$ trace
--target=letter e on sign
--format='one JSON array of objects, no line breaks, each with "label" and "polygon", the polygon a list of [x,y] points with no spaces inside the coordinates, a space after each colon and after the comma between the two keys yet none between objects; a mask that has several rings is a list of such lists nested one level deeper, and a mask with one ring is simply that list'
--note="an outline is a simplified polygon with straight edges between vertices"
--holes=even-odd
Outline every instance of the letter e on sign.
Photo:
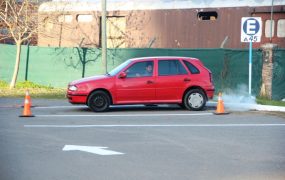
[{"label": "letter e on sign", "polygon": [[241,42],[260,42],[261,38],[262,30],[262,22],[261,17],[243,17],[241,21]]}]

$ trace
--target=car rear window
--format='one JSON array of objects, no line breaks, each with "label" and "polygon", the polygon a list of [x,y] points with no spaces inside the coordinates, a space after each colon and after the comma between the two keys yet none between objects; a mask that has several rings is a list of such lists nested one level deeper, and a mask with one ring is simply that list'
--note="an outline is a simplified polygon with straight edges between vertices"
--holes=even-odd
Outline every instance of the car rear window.
[{"label": "car rear window", "polygon": [[186,70],[180,62],[179,60],[159,60],[158,66],[158,75],[161,76],[174,75],[178,75],[187,74],[187,72]]},{"label": "car rear window", "polygon": [[188,69],[191,73],[192,74],[199,74],[200,72],[198,68],[193,65],[193,64],[189,62],[184,60],[185,61],[183,61]]}]

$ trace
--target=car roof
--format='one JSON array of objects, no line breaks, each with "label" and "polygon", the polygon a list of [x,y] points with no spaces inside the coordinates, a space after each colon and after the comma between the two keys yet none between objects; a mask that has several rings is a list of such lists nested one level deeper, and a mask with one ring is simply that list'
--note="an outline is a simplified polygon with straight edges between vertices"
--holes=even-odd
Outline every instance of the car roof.
[{"label": "car roof", "polygon": [[129,59],[132,61],[140,60],[151,59],[167,59],[171,60],[174,59],[172,60],[177,59],[185,59],[190,60],[188,59],[195,60],[199,60],[199,59],[191,57],[174,56],[173,56],[152,56],[148,57],[141,57]]}]

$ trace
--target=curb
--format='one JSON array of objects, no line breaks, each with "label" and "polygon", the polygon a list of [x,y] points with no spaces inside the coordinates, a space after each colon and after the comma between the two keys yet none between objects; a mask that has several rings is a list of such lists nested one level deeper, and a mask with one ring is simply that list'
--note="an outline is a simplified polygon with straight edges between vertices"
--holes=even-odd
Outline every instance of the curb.
[{"label": "curb", "polygon": [[[236,110],[240,109],[241,111],[248,110],[266,111],[284,112],[285,112],[285,107],[279,106],[262,105],[256,104],[237,103],[224,103],[225,107],[229,109],[233,109]],[[217,102],[209,101],[206,105],[210,107],[218,105],[217,104]]]}]

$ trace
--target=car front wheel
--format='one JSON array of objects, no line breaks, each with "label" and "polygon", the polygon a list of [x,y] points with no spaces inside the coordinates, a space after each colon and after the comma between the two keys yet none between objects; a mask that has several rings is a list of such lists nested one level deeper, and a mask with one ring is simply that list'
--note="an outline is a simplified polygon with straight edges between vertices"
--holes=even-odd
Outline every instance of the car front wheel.
[{"label": "car front wheel", "polygon": [[206,101],[206,97],[203,91],[199,89],[191,89],[193,90],[189,90],[186,94],[183,101],[184,102],[184,106],[189,110],[192,110],[197,111],[201,110],[205,107]]},{"label": "car front wheel", "polygon": [[87,106],[88,104],[89,108],[96,112],[100,112],[107,111],[109,108],[110,102],[110,98],[108,94],[106,92],[102,91],[95,91],[89,96]]}]

